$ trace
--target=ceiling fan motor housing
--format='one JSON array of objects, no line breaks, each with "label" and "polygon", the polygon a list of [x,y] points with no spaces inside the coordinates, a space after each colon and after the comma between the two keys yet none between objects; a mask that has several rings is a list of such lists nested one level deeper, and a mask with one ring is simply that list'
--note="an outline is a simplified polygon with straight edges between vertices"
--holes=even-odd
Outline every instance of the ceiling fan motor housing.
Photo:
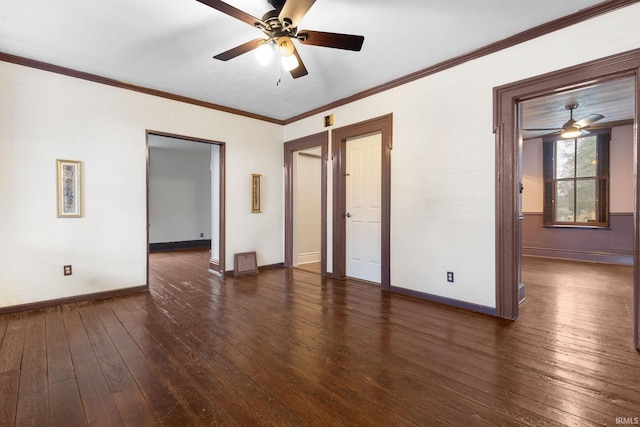
[{"label": "ceiling fan motor housing", "polygon": [[291,20],[285,19],[283,23],[279,19],[279,10],[272,10],[267,12],[266,12],[262,18],[262,22],[266,24],[266,28],[262,23],[255,25],[259,28],[272,40],[276,40],[281,37],[296,37],[297,28],[291,26],[292,24]]}]

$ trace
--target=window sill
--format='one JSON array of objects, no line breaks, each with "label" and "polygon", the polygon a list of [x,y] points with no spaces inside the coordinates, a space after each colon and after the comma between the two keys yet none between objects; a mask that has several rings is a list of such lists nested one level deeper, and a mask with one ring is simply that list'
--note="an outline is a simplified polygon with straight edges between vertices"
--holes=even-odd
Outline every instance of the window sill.
[{"label": "window sill", "polygon": [[575,229],[581,229],[602,230],[611,230],[611,226],[606,226],[584,225],[568,225],[556,224],[553,224],[549,225],[544,225],[541,227],[546,228],[552,228]]}]

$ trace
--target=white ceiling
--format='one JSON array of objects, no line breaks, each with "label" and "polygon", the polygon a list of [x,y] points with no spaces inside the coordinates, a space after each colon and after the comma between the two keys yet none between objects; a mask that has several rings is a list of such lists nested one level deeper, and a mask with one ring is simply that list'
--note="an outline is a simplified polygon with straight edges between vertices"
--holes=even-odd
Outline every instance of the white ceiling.
[{"label": "white ceiling", "polygon": [[[597,0],[455,0],[445,1],[407,0],[317,0],[299,25],[301,29],[365,35],[363,50],[358,52],[298,45],[298,50],[309,72],[307,76],[295,80],[283,72],[281,85],[276,86],[276,67],[260,67],[251,52],[224,63],[211,58],[217,54],[262,35],[259,30],[194,0],[0,0],[0,51],[121,81],[221,105],[281,120],[287,119],[428,67],[601,2]],[[259,18],[272,7],[265,0],[227,0],[229,4]]]}]

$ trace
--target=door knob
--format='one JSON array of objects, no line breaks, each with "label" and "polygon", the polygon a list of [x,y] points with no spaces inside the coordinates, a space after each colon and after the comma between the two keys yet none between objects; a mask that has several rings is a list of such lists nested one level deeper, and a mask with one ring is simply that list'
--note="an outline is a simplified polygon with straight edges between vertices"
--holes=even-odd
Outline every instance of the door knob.
[{"label": "door knob", "polygon": [[349,218],[351,217],[351,215],[348,211],[348,213],[346,213],[346,217]]}]

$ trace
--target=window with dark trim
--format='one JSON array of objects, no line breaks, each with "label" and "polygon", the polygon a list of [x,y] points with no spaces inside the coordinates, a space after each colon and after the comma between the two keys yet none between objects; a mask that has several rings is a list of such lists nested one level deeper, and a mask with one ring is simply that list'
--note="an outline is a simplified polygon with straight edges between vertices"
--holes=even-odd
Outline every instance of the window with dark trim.
[{"label": "window with dark trim", "polygon": [[573,139],[563,139],[557,136],[543,138],[544,212],[544,225],[552,226],[599,227],[609,227],[609,151],[610,129],[592,130],[588,135]]}]

